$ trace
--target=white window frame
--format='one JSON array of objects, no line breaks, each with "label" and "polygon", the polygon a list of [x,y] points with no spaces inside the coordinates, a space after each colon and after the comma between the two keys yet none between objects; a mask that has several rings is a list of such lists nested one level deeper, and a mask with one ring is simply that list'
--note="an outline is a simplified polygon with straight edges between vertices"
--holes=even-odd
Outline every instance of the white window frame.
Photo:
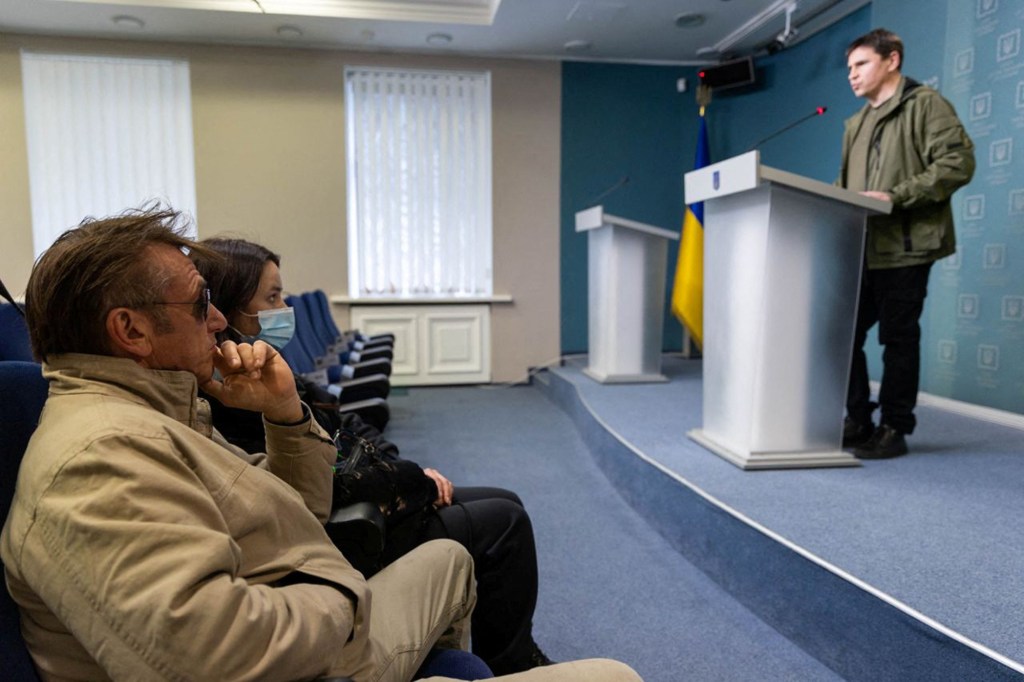
[{"label": "white window frame", "polygon": [[349,297],[367,301],[375,298],[444,300],[487,297],[493,294],[492,253],[492,162],[490,73],[484,72],[412,70],[354,66],[345,68]]},{"label": "white window frame", "polygon": [[21,51],[34,249],[37,258],[59,235],[88,216],[101,217],[158,202],[195,216],[196,200],[189,66],[185,60]]}]

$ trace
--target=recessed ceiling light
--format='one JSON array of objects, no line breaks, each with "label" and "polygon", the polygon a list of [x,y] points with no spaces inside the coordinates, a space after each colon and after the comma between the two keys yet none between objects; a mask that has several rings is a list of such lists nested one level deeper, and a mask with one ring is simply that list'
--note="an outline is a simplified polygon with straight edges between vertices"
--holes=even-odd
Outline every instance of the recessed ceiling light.
[{"label": "recessed ceiling light", "polygon": [[133,30],[142,30],[145,26],[145,22],[142,20],[136,17],[128,15],[115,15],[111,20],[115,25],[121,28]]},{"label": "recessed ceiling light", "polygon": [[699,13],[693,12],[685,12],[676,16],[675,21],[676,28],[693,28],[701,26],[705,23],[705,16]]},{"label": "recessed ceiling light", "polygon": [[585,40],[572,40],[565,43],[564,46],[565,51],[570,52],[580,52],[589,50],[592,46],[592,42]]},{"label": "recessed ceiling light", "polygon": [[301,28],[291,25],[282,25],[276,28],[277,35],[283,39],[288,40],[293,40],[301,38],[304,34]]},{"label": "recessed ceiling light", "polygon": [[426,37],[427,44],[435,46],[444,46],[450,44],[454,38],[450,34],[444,33],[432,33]]}]

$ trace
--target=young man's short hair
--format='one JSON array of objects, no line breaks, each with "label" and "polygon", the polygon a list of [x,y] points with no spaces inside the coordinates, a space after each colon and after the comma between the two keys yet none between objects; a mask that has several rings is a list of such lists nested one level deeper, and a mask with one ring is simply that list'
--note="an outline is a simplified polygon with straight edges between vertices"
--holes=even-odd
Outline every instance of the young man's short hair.
[{"label": "young man's short hair", "polygon": [[904,44],[898,35],[884,28],[877,28],[851,42],[846,51],[847,58],[852,51],[860,47],[869,47],[885,59],[894,52],[898,53],[899,59],[898,70],[902,69],[904,58]]}]

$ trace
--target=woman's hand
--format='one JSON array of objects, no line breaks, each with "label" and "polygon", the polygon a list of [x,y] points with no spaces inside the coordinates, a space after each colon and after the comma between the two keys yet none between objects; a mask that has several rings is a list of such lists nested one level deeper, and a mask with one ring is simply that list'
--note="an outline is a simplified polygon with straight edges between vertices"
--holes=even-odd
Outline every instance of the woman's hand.
[{"label": "woman's hand", "polygon": [[454,485],[445,477],[436,470],[429,468],[423,470],[426,475],[435,481],[438,491],[438,498],[434,501],[434,506],[438,508],[449,506],[452,504],[452,499],[454,492]]}]

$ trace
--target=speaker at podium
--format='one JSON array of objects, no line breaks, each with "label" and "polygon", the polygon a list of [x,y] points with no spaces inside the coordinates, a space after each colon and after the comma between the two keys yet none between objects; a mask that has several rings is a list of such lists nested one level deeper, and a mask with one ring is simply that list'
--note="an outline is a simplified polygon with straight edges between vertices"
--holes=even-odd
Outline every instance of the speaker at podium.
[{"label": "speaker at podium", "polygon": [[761,165],[757,150],[688,173],[685,177],[686,203],[704,202],[704,273],[703,426],[687,434],[703,446],[743,469],[797,468],[860,465],[859,460],[841,449],[841,434],[864,249],[866,219],[870,215],[890,212],[893,205],[808,178]]},{"label": "speaker at podium", "polygon": [[576,213],[576,231],[588,234],[588,277],[589,345],[588,366],[583,370],[586,375],[601,383],[667,382],[661,370],[662,342],[667,262],[667,242],[680,239],[678,233],[606,213],[600,204]]}]

